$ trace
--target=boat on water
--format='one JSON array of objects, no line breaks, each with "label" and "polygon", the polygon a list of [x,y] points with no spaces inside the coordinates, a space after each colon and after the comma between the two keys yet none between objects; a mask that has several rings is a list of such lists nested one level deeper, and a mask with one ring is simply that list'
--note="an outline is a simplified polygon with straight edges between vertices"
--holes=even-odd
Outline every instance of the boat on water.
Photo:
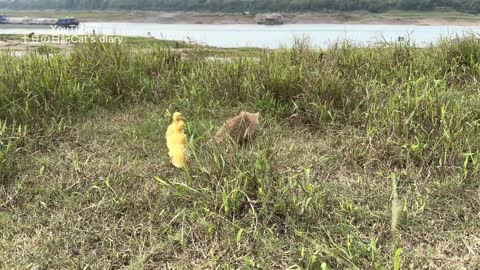
[{"label": "boat on water", "polygon": [[49,18],[41,18],[19,17],[9,17],[5,15],[0,15],[0,25],[17,25],[40,26],[55,26],[68,28],[75,27],[79,27],[79,21],[72,17],[62,18],[57,19]]},{"label": "boat on water", "polygon": [[264,17],[257,21],[257,24],[264,25],[281,25],[285,23],[283,16],[280,14],[273,14],[266,17]]}]

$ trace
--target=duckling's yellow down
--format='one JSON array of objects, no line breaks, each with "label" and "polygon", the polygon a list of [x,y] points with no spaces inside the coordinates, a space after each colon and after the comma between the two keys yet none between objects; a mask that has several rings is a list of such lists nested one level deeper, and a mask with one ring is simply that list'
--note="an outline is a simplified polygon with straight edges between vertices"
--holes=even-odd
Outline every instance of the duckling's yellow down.
[{"label": "duckling's yellow down", "polygon": [[185,125],[183,121],[183,117],[181,113],[177,112],[173,115],[172,122],[167,129],[166,134],[166,141],[169,151],[168,153],[171,159],[173,165],[178,168],[183,168],[186,164],[187,159],[186,157],[185,148],[187,141],[185,133],[184,134]]}]

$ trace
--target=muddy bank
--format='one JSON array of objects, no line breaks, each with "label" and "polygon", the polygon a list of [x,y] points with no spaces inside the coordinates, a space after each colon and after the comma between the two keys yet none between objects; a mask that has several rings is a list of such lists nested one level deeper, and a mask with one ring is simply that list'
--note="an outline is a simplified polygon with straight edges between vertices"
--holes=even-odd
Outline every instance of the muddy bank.
[{"label": "muddy bank", "polygon": [[[68,10],[0,10],[0,13],[14,17],[40,17],[44,18],[75,17],[82,22],[136,22],[170,24],[255,24],[262,18],[269,17],[272,13],[250,13],[246,14],[238,13],[228,13],[188,12],[184,11],[174,12],[148,11],[101,10],[80,10],[76,11]],[[470,14],[455,12],[413,12],[401,11],[382,13],[372,13],[359,11],[357,12],[347,12],[325,13],[314,12],[296,13],[282,13],[285,23],[292,24],[374,24],[433,25],[472,26],[480,25],[480,17]]]},{"label": "muddy bank", "polygon": [[[349,15],[341,14],[313,13],[282,13],[285,23],[290,24],[371,24],[424,25],[463,25],[467,26],[480,25],[480,16],[476,16],[469,18],[454,18],[450,17],[442,18],[408,18],[378,15],[360,14]],[[132,11],[122,19],[111,16],[89,16],[79,17],[80,21],[88,22],[111,21],[136,22],[172,24],[256,24],[262,18],[269,16],[271,13],[261,13],[253,15],[243,15],[239,13],[211,13],[189,12],[164,12],[142,11]]]},{"label": "muddy bank", "polygon": [[62,43],[47,43],[28,41],[24,41],[23,39],[13,40],[5,40],[0,37],[0,51],[24,52],[31,51],[39,49],[47,49],[46,45],[50,49],[66,49],[72,45],[64,42]]}]

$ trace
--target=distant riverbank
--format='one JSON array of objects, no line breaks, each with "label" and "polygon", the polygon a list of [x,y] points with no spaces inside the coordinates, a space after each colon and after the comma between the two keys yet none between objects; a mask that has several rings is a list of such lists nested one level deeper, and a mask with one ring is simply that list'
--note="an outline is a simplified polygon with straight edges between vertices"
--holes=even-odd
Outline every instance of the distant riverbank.
[{"label": "distant riverbank", "polygon": [[319,48],[326,48],[345,41],[363,46],[368,46],[396,42],[402,37],[404,41],[413,43],[418,47],[424,47],[436,43],[443,38],[450,39],[465,36],[477,35],[480,31],[480,26],[428,25],[384,24],[291,24],[272,26],[249,24],[169,24],[134,22],[83,22],[79,28],[66,31],[61,29],[19,27],[19,28],[0,28],[0,34],[18,34],[29,35],[33,32],[37,35],[99,35],[135,37],[139,37],[162,40],[174,40],[203,45],[222,48],[237,48],[250,47],[274,49],[284,47],[291,47],[299,39],[307,39],[310,45]]},{"label": "distant riverbank", "polygon": [[[77,18],[83,22],[136,22],[170,24],[182,23],[185,24],[256,24],[260,17],[268,16],[268,13],[261,13],[244,15],[239,13],[213,13],[191,12],[169,12],[147,11],[119,11],[113,10],[97,11],[37,10],[29,11],[7,10],[0,10],[0,14],[5,14],[11,16],[46,17],[63,17],[72,16]],[[282,13],[286,23],[291,24],[392,24],[425,25],[480,25],[480,16],[464,13],[450,11],[446,12],[420,12],[391,11],[383,13],[357,12],[310,13]]]}]

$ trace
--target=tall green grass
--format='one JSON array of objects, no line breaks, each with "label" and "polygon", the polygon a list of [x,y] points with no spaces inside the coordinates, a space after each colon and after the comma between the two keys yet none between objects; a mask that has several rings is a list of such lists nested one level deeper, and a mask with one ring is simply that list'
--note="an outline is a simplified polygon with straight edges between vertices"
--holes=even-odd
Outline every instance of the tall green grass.
[{"label": "tall green grass", "polygon": [[279,118],[297,115],[301,122],[316,126],[334,124],[354,126],[366,133],[373,140],[385,140],[389,142],[385,158],[391,159],[392,166],[401,167],[411,160],[418,165],[445,172],[462,172],[465,176],[478,174],[480,98],[477,88],[480,69],[480,42],[473,37],[455,41],[443,41],[437,46],[421,49],[406,45],[394,45],[371,48],[359,48],[346,44],[339,44],[325,51],[313,49],[301,42],[290,50],[286,49],[263,53],[254,58],[243,57],[222,61],[207,60],[205,50],[199,48],[190,50],[188,58],[182,57],[179,52],[163,49],[147,52],[132,51],[128,46],[97,44],[88,44],[65,54],[41,55],[33,52],[20,58],[8,53],[0,53],[0,117],[12,131],[18,126],[28,126],[32,133],[70,122],[78,113],[87,111],[97,105],[114,106],[125,102],[171,100],[180,108],[189,104],[199,108],[214,108],[238,102],[250,104],[262,112]]},{"label": "tall green grass", "polygon": [[[71,149],[70,143],[54,154],[62,154],[63,169],[56,171],[57,164],[40,161],[38,183],[19,177],[19,197],[9,196],[13,208],[25,217],[27,203],[42,223],[46,213],[37,209],[37,204],[57,206],[48,215],[65,211],[72,215],[65,221],[77,223],[78,214],[93,207],[105,215],[82,226],[95,226],[121,220],[138,226],[137,221],[151,222],[150,216],[159,215],[153,225],[160,231],[147,233],[167,239],[153,246],[143,245],[133,263],[141,268],[164,244],[187,250],[193,239],[224,240],[218,247],[231,249],[224,254],[237,254],[244,261],[226,262],[255,268],[270,264],[262,259],[262,254],[282,253],[293,259],[284,261],[305,269],[369,268],[382,269],[383,264],[398,269],[412,257],[403,237],[410,228],[432,229],[431,221],[450,222],[449,213],[438,213],[453,200],[448,193],[463,185],[468,188],[478,176],[480,153],[478,147],[480,100],[479,90],[480,42],[472,37],[456,41],[443,41],[438,45],[423,49],[397,43],[368,49],[341,43],[327,50],[316,50],[301,42],[293,48],[262,52],[248,58],[243,54],[226,59],[211,60],[212,49],[192,48],[182,52],[163,48],[145,51],[127,46],[98,44],[85,44],[65,53],[42,54],[34,52],[21,57],[0,52],[0,164],[2,183],[11,182],[19,172],[15,162],[43,151],[43,141],[54,142],[68,131],[87,112],[146,103],[163,105],[154,115],[142,116],[143,124],[126,121],[109,125],[112,118],[93,124],[106,125],[110,138],[119,136],[117,143],[104,147],[104,141],[90,143],[89,138],[98,139],[104,135],[87,137],[81,147]],[[161,155],[148,155],[152,151],[160,151],[158,131],[163,133],[170,117],[162,117],[165,110],[189,111],[192,120],[187,119],[192,163],[185,172],[170,171],[163,166],[150,167]],[[204,121],[214,116],[219,120],[227,117],[225,107],[237,111],[245,108],[260,111],[266,125],[253,145],[241,148],[209,142],[208,134],[211,127]],[[329,132],[329,147],[340,146],[325,156],[318,152],[323,143],[304,141],[310,139],[321,139],[320,132]],[[353,168],[343,172],[354,174],[347,180],[331,175],[337,168],[336,163]],[[95,157],[105,150],[104,156],[127,152],[102,163]],[[141,185],[143,178],[156,180],[157,191]],[[312,168],[307,157],[312,155],[323,160]],[[467,217],[474,215],[460,205],[456,211]],[[61,241],[68,241],[70,231],[67,227]],[[139,167],[127,165],[132,161],[144,162]],[[436,188],[434,195],[448,198],[441,200],[427,192]],[[124,123],[136,126],[122,132]],[[436,183],[444,179],[453,181],[444,185]],[[103,128],[97,126],[88,129],[91,133]],[[48,179],[42,179],[47,172],[56,179]],[[128,249],[135,249],[136,243],[128,243]],[[111,248],[100,251],[110,256]],[[285,129],[293,124],[292,135]],[[417,194],[417,187],[428,194]],[[383,205],[390,197],[392,205]],[[320,167],[332,165],[331,171]],[[473,225],[452,219],[462,225]],[[55,250],[46,248],[45,255]]]}]

